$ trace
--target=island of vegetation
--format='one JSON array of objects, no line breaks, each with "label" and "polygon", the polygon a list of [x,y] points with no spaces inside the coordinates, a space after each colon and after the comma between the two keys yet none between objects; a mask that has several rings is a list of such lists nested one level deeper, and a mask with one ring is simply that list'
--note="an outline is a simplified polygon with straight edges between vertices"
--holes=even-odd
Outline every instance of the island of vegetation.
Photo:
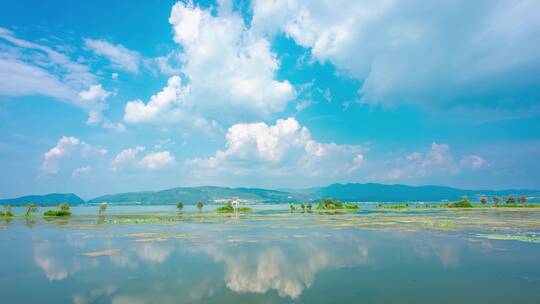
[{"label": "island of vegetation", "polygon": [[329,198],[328,198],[319,202],[319,203],[316,208],[318,211],[345,210],[355,210],[359,209],[359,206],[355,204],[346,204],[339,200],[333,200]]},{"label": "island of vegetation", "polygon": [[235,208],[233,205],[233,200],[229,200],[227,204],[221,207],[216,208],[215,211],[219,213],[224,213],[243,212],[251,212],[252,210],[251,208],[247,207],[236,206]]}]

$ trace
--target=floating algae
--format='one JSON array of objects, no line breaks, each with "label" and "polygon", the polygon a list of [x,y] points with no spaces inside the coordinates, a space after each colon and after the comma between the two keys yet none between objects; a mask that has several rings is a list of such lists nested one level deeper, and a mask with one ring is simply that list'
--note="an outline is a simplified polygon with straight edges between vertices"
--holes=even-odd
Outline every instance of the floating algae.
[{"label": "floating algae", "polygon": [[517,241],[533,243],[540,243],[540,236],[533,234],[529,235],[525,234],[526,235],[519,234],[515,235],[509,234],[477,234],[476,237],[481,238],[483,238],[493,240],[506,240]]},{"label": "floating algae", "polygon": [[119,252],[121,250],[119,249],[108,249],[106,250],[102,250],[90,252],[82,253],[82,255],[89,257],[96,257],[113,255]]},{"label": "floating algae", "polygon": [[131,238],[135,238],[134,242],[142,242],[144,243],[165,241],[171,238],[192,238],[197,237],[192,234],[186,233],[173,233],[151,232],[139,232],[137,233],[130,233],[122,235],[122,237]]}]

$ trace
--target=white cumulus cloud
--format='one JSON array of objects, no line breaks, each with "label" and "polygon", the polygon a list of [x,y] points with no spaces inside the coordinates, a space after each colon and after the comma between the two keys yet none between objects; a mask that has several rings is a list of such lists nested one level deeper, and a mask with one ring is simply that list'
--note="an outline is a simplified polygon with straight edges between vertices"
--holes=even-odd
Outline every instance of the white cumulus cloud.
[{"label": "white cumulus cloud", "polygon": [[[79,158],[87,158],[93,156],[102,156],[108,153],[106,149],[91,145],[83,141],[76,137],[70,136],[62,136],[54,146],[43,155],[43,161],[40,168],[41,173],[49,175],[57,174],[60,170],[61,161],[72,156],[76,156]],[[83,167],[73,170],[74,175],[77,175],[81,173],[86,173],[91,169]],[[77,174],[74,173],[78,170]]]},{"label": "white cumulus cloud", "polygon": [[82,166],[84,167],[75,168],[77,169],[73,170],[72,175],[73,177],[77,177],[83,175],[85,175],[91,172],[92,168],[91,166]]},{"label": "white cumulus cloud", "polygon": [[158,169],[175,163],[175,159],[169,151],[159,151],[151,152],[142,157],[139,155],[147,149],[141,146],[137,146],[137,147],[125,149],[119,152],[115,157],[111,163],[110,169],[113,171],[117,171],[121,168],[134,168],[152,170]]},{"label": "white cumulus cloud", "polygon": [[275,79],[275,75],[279,67],[279,61],[271,50],[269,41],[265,38],[251,35],[249,28],[245,26],[241,15],[231,11],[224,7],[219,7],[216,14],[188,3],[178,2],[173,6],[169,20],[173,27],[174,33],[174,39],[182,48],[183,65],[181,70],[188,80],[190,89],[186,102],[189,106],[214,119],[238,118],[244,116],[267,117],[273,113],[283,111],[286,105],[295,95],[295,90],[287,80],[280,81]]},{"label": "white cumulus cloud", "polygon": [[334,143],[320,143],[313,139],[310,132],[305,126],[301,126],[296,119],[292,118],[277,120],[274,126],[263,123],[244,123],[236,124],[229,128],[226,137],[226,148],[216,152],[214,156],[207,158],[196,158],[188,160],[187,164],[191,166],[196,176],[222,175],[239,176],[261,176],[278,178],[282,177],[325,178],[339,178],[351,174],[361,168],[364,162],[363,147],[355,145],[341,145]]}]

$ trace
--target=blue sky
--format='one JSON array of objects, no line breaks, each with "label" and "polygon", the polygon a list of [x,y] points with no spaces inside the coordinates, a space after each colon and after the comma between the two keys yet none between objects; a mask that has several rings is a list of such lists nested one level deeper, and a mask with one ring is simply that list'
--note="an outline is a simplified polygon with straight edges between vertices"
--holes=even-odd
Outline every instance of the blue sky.
[{"label": "blue sky", "polygon": [[86,198],[113,192],[162,189],[177,186],[212,185],[282,188],[318,186],[336,182],[369,182],[446,185],[467,188],[540,188],[540,4],[536,1],[378,1],[224,1],[186,2],[164,1],[2,1],[0,23],[0,197],[56,192],[74,192]]}]

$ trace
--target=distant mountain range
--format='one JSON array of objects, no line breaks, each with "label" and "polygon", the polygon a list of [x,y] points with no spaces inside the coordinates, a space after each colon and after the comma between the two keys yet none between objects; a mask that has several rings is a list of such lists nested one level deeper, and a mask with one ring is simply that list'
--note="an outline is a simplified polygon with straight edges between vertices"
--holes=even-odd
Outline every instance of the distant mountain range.
[{"label": "distant mountain range", "polygon": [[40,195],[34,195],[26,196],[10,199],[4,199],[0,200],[0,205],[4,205],[8,204],[16,206],[19,205],[25,205],[29,203],[33,203],[44,206],[52,205],[56,205],[65,202],[71,205],[78,205],[86,203],[82,198],[72,193],[65,194],[53,193],[52,194]]},{"label": "distant mountain range", "polygon": [[209,186],[203,186],[201,187],[180,187],[159,191],[134,192],[108,195],[95,198],[88,201],[88,203],[97,203],[101,202],[118,203],[164,204],[174,204],[181,201],[187,204],[194,204],[199,201],[208,202],[226,200],[232,197],[236,197],[240,199],[261,202],[289,202],[307,198],[305,195],[285,192],[281,191],[253,188],[232,188]]},{"label": "distant mountain range", "polygon": [[234,188],[207,186],[197,187],[180,187],[158,191],[152,191],[134,192],[105,195],[86,201],[74,194],[52,194],[27,196],[11,199],[0,200],[0,204],[23,205],[29,203],[35,203],[41,205],[55,205],[62,202],[66,202],[72,205],[77,205],[86,203],[91,204],[106,202],[114,204],[174,204],[181,201],[187,204],[194,204],[199,201],[208,202],[225,202],[228,198],[236,197],[242,200],[263,203],[284,203],[308,201],[314,201],[329,197],[346,201],[396,202],[409,201],[425,201],[460,200],[465,194],[472,200],[484,195],[490,196],[525,195],[530,197],[529,201],[538,201],[540,197],[540,190],[467,190],[441,186],[413,186],[394,184],[394,185],[371,183],[360,184],[355,182],[350,184],[333,184],[328,186],[303,189],[272,190],[256,188]]}]

